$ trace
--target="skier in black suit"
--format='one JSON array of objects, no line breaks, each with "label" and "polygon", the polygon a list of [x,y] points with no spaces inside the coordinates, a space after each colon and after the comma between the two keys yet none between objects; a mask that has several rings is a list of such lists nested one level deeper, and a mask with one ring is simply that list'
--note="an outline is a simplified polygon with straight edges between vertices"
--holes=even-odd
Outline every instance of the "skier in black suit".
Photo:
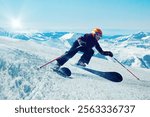
[{"label": "skier in black suit", "polygon": [[69,51],[66,52],[61,58],[57,59],[57,62],[55,66],[55,69],[59,69],[61,65],[62,66],[64,64],[71,58],[79,51],[83,52],[83,54],[79,60],[77,64],[77,65],[85,67],[88,63],[89,65],[90,60],[94,53],[94,50],[91,48],[95,47],[100,54],[108,56],[113,57],[113,53],[110,51],[103,51],[98,42],[99,40],[102,36],[102,32],[100,28],[94,28],[90,34],[85,34],[85,35],[78,38],[73,44]]}]

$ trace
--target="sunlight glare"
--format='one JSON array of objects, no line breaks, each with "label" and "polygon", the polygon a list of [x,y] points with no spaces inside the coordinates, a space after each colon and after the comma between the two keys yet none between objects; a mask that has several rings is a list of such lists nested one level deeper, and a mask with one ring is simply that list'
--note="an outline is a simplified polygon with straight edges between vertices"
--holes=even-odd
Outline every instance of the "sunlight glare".
[{"label": "sunlight glare", "polygon": [[22,28],[22,24],[20,20],[21,19],[13,19],[12,18],[11,23],[12,28],[17,29],[18,29]]}]

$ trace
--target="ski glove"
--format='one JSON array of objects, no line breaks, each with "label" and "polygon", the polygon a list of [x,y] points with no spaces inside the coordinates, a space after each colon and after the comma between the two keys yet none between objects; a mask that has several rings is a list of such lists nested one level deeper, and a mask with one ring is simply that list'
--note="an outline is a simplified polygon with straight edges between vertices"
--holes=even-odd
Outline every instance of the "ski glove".
[{"label": "ski glove", "polygon": [[106,50],[105,55],[112,57],[113,57],[113,53],[111,51],[107,51]]},{"label": "ski glove", "polygon": [[108,52],[108,56],[113,57],[113,53],[112,52]]}]

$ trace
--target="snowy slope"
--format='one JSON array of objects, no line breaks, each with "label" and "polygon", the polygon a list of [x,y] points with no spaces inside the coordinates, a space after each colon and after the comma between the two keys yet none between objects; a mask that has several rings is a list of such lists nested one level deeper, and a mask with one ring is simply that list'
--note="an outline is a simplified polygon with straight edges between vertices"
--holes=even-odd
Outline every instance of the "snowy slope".
[{"label": "snowy slope", "polygon": [[[150,85],[150,69],[134,68],[128,68],[132,71],[143,81],[136,80],[131,74],[129,74],[126,70],[116,63],[112,61],[107,61],[99,58],[93,57],[88,67],[96,70],[103,71],[115,71],[120,73],[123,77],[123,81],[119,83],[112,82],[105,79],[101,77],[83,70],[75,67],[71,65],[77,61],[80,56],[80,54],[77,55],[66,64],[65,66],[69,67],[72,72],[72,79],[63,78],[54,72],[49,68],[53,65],[49,65],[37,72],[37,67],[38,67],[52,59],[63,54],[64,50],[60,48],[54,46],[57,45],[57,42],[53,42],[53,44],[48,45],[44,43],[36,43],[35,41],[31,40],[26,41],[3,37],[0,37],[0,99],[150,99],[150,89],[149,91]],[[62,43],[58,43],[62,46],[63,47]]]}]

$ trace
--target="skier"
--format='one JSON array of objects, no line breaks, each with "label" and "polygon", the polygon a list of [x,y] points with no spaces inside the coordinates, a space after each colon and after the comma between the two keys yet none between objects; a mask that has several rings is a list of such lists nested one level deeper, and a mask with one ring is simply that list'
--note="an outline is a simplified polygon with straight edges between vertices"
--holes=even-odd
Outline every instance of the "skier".
[{"label": "skier", "polygon": [[90,34],[85,34],[85,35],[78,38],[73,44],[69,51],[66,52],[63,56],[58,59],[57,58],[57,62],[54,67],[56,70],[57,68],[57,70],[71,58],[79,51],[83,52],[83,54],[79,60],[77,64],[77,65],[85,67],[88,63],[89,65],[90,60],[94,53],[94,50],[91,48],[95,47],[100,54],[108,56],[113,57],[113,53],[110,51],[103,51],[98,42],[99,40],[102,36],[102,32],[100,28],[94,28]]}]

